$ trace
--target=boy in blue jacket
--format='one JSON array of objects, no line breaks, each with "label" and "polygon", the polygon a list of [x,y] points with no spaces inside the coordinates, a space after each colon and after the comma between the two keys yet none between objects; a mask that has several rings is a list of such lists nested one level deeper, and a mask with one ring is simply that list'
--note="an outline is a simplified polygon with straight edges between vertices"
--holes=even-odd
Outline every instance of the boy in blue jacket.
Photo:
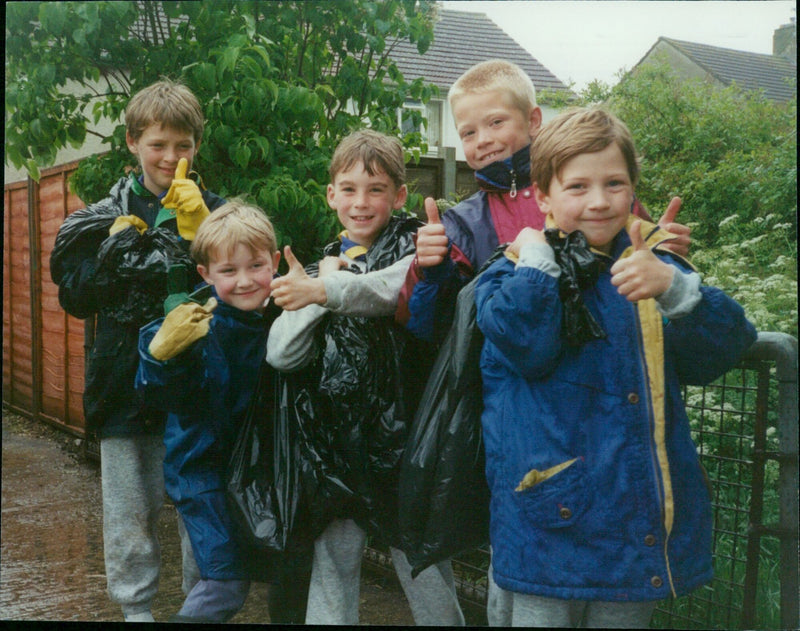
[{"label": "boy in blue jacket", "polygon": [[[183,605],[172,621],[225,622],[242,608],[249,590],[248,555],[226,503],[227,467],[234,442],[255,389],[270,327],[280,311],[270,299],[270,286],[280,258],[272,225],[262,210],[233,199],[215,211],[199,228],[191,250],[199,274],[212,289],[213,296],[203,305],[188,301],[173,308],[165,317],[142,327],[139,343],[140,362],[135,384],[150,405],[168,412],[165,439],[164,474],[167,492],[182,518],[194,552],[201,578],[188,594]],[[303,611],[305,594],[302,577],[298,577],[291,589],[300,592]],[[307,588],[309,567],[304,580]]]},{"label": "boy in blue jacket", "polygon": [[[191,264],[188,249],[199,224],[224,200],[187,177],[203,135],[204,115],[196,96],[184,85],[164,79],[141,90],[132,97],[125,111],[127,148],[137,157],[139,168],[115,182],[107,197],[69,215],[59,230],[51,256],[51,278],[58,286],[59,303],[72,317],[96,319],[95,336],[88,356],[83,400],[86,431],[99,437],[102,484],[104,557],[109,597],[120,605],[126,622],[152,622],[151,604],[158,587],[161,561],[157,525],[164,498],[163,459],[164,414],[148,405],[135,391],[134,380],[138,363],[137,345],[139,328],[163,312],[163,302],[167,295],[167,271],[172,264]],[[196,577],[196,567],[182,533],[184,591],[188,591]]]},{"label": "boy in blue jacket", "polygon": [[531,148],[531,176],[538,205],[547,215],[547,226],[568,234],[580,231],[599,260],[596,276],[585,283],[579,297],[601,332],[579,344],[564,331],[566,301],[559,294],[559,277],[563,273],[550,244],[555,237],[532,228],[523,229],[502,258],[485,271],[476,288],[477,323],[485,337],[481,359],[484,399],[482,422],[491,499],[491,538],[495,584],[508,593],[513,626],[647,627],[657,600],[686,593],[711,579],[711,505],[681,397],[681,384],[706,384],[733,367],[757,335],[740,306],[718,289],[701,285],[700,278],[685,261],[660,247],[671,234],[630,214],[639,168],[630,132],[618,119],[601,109],[581,109],[559,116],[541,130]]}]

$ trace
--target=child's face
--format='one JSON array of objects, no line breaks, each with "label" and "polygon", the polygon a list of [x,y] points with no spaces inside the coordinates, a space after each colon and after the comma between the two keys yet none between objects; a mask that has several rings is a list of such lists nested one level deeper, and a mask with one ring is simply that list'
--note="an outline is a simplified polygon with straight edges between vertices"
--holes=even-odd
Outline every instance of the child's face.
[{"label": "child's face", "polygon": [[461,140],[467,162],[472,169],[478,170],[492,163],[509,157],[530,143],[541,125],[541,110],[537,107],[533,108],[526,114],[511,103],[509,98],[499,89],[480,94],[464,94],[456,99],[452,109],[458,135]]},{"label": "child's face", "polygon": [[147,127],[136,141],[128,134],[126,135],[127,145],[131,152],[136,155],[142,168],[144,179],[144,186],[155,195],[159,195],[168,189],[171,185],[179,159],[185,157],[191,167],[199,143],[195,143],[194,137],[191,132],[183,132],[158,123],[154,123]]},{"label": "child's face", "polygon": [[624,227],[630,214],[634,191],[626,162],[618,145],[613,143],[601,151],[576,155],[565,163],[560,174],[553,177],[547,194],[536,186],[535,193],[540,209],[545,213],[551,213],[558,227],[566,233],[581,229],[590,245],[608,254],[614,238]]},{"label": "child's face", "polygon": [[371,176],[365,169],[363,163],[358,162],[347,171],[341,171],[335,175],[334,182],[327,187],[327,199],[331,208],[336,210],[339,220],[348,233],[350,239],[363,246],[369,248],[388,223],[393,210],[401,209],[406,202],[407,190],[405,184],[398,189],[390,177],[384,172],[379,171]]},{"label": "child's face", "polygon": [[214,286],[220,299],[227,304],[243,311],[255,311],[262,312],[266,301],[271,292],[270,285],[280,258],[280,252],[271,253],[267,250],[252,251],[246,244],[238,243],[232,252],[216,252],[208,266],[198,265],[197,270],[207,283]]}]

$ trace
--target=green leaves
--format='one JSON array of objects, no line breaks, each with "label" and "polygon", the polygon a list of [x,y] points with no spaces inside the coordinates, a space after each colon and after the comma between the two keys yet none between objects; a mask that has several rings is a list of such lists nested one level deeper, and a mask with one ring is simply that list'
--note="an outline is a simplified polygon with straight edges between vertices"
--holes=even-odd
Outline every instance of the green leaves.
[{"label": "green leaves", "polygon": [[[408,84],[386,54],[398,39],[413,41],[423,51],[432,39],[435,3],[430,0],[259,2],[235,0],[209,0],[198,2],[19,2],[7,4],[6,161],[37,176],[40,168],[53,164],[58,148],[81,145],[89,134],[101,136],[110,153],[83,161],[71,181],[72,188],[87,203],[101,198],[128,165],[136,164],[125,145],[123,110],[132,94],[164,76],[186,82],[203,106],[207,124],[195,164],[207,187],[225,196],[247,195],[265,207],[280,230],[282,243],[291,243],[307,262],[319,256],[320,248],[336,234],[336,219],[326,202],[327,169],[334,147],[349,131],[366,126],[399,135],[396,112],[406,97],[426,103],[433,91],[420,80]],[[404,141],[419,146],[420,138],[412,133]]]}]

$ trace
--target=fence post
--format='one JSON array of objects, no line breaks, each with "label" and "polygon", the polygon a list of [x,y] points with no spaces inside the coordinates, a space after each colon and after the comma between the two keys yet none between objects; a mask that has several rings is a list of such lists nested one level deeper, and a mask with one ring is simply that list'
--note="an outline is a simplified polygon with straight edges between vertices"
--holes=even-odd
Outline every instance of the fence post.
[{"label": "fence post", "polygon": [[778,456],[779,464],[779,491],[780,513],[778,529],[780,544],[781,627],[785,629],[800,627],[800,600],[798,576],[798,389],[797,340],[792,336],[781,333],[761,332],[752,352],[747,353],[755,359],[774,359],[776,363],[776,376],[778,383],[778,430],[780,439]]},{"label": "fence post", "polygon": [[443,147],[443,189],[441,197],[447,199],[454,195],[456,191],[456,181],[457,167],[454,147]]},{"label": "fence post", "polygon": [[29,298],[31,322],[31,409],[33,419],[38,421],[41,414],[42,380],[41,281],[40,215],[39,194],[39,185],[28,175],[27,181],[28,231],[29,259],[28,263],[29,283]]}]

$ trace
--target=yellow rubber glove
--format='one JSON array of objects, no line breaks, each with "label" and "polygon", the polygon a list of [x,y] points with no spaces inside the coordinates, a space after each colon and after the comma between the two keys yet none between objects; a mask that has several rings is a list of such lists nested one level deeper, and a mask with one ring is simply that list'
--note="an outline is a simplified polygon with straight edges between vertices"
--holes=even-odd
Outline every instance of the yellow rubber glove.
[{"label": "yellow rubber glove", "polygon": [[116,218],[115,220],[109,229],[109,235],[112,235],[125,229],[132,226],[132,227],[136,228],[139,233],[142,234],[147,230],[148,226],[142,219],[134,215],[124,215]]},{"label": "yellow rubber glove", "polygon": [[184,351],[193,343],[208,334],[212,313],[217,304],[216,300],[212,297],[203,305],[192,302],[179,305],[169,312],[158,331],[150,343],[148,349],[153,358],[159,361],[167,361]]},{"label": "yellow rubber glove", "polygon": [[170,187],[162,201],[162,205],[166,208],[176,210],[177,225],[180,236],[186,240],[194,240],[197,228],[210,213],[204,201],[199,187],[193,180],[186,178],[188,163],[187,158],[181,158],[176,169],[175,176]]}]

